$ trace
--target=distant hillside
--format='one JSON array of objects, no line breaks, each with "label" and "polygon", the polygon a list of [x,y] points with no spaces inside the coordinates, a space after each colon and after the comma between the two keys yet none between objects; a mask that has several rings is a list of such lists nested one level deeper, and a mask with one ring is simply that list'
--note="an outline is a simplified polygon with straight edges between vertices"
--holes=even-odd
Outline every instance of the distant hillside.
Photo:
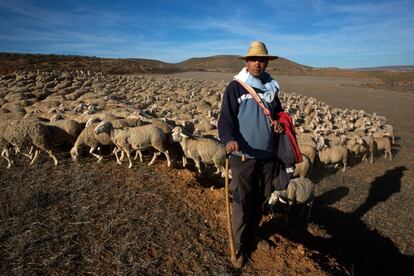
[{"label": "distant hillside", "polygon": [[17,70],[38,70],[42,71],[63,70],[86,70],[103,72],[109,74],[122,74],[145,73],[166,73],[177,72],[177,68],[171,64],[155,60],[143,59],[121,59],[103,58],[83,56],[58,55],[28,54],[4,53],[0,53],[0,74],[5,74],[13,72]]},{"label": "distant hillside", "polygon": [[[190,71],[225,72],[237,73],[245,63],[234,55],[221,55],[208,57],[194,58],[178,63],[168,63],[156,60],[144,59],[126,59],[104,58],[81,56],[30,54],[6,53],[0,53],[0,75],[11,73],[17,70],[26,70],[33,71],[37,70],[44,71],[61,70],[65,71],[78,70],[85,70],[102,72],[108,74],[151,74],[160,73],[165,74]],[[270,62],[267,71],[273,75],[308,76],[344,77],[357,78],[378,78],[379,84],[371,88],[381,88],[400,91],[414,92],[414,70],[411,70],[414,66],[381,67],[373,68],[362,68],[357,70],[349,69],[327,68],[318,68],[302,65],[283,58],[280,58]],[[368,88],[372,84],[367,84]]]},{"label": "distant hillside", "polygon": [[376,67],[372,67],[356,68],[352,70],[363,71],[396,71],[407,72],[414,71],[414,65],[399,65],[395,66],[386,66]]},{"label": "distant hillside", "polygon": [[[17,70],[39,70],[43,71],[60,70],[84,70],[99,71],[110,74],[154,73],[168,73],[188,71],[236,72],[237,72],[244,66],[244,62],[233,55],[227,55],[197,58],[192,58],[176,64],[147,59],[124,59],[102,58],[83,56],[51,55],[34,54],[0,53],[0,74],[5,74],[13,72]],[[268,70],[273,73],[287,75],[302,75],[312,70],[312,68],[298,64],[283,58],[278,59],[270,62]]]},{"label": "distant hillside", "polygon": [[[192,58],[180,63],[175,64],[179,69],[186,71],[192,71],[197,70],[203,71],[226,72],[238,72],[244,65],[244,61],[238,58],[238,56],[232,55],[220,55],[216,56],[197,58]],[[278,74],[301,75],[313,69],[310,67],[298,64],[283,58],[279,58],[279,59],[269,62],[268,71]]]}]

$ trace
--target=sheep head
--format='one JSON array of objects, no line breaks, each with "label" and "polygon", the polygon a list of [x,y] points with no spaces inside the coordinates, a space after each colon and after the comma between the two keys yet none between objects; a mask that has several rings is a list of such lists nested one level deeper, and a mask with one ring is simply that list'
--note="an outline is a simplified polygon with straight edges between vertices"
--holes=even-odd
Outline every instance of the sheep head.
[{"label": "sheep head", "polygon": [[171,131],[172,137],[174,142],[181,142],[183,138],[184,139],[189,138],[189,135],[185,133],[185,131],[182,127],[178,126]]},{"label": "sheep head", "polygon": [[78,148],[74,147],[70,150],[70,152],[72,160],[76,162],[77,160],[78,155],[79,157],[79,152]]},{"label": "sheep head", "polygon": [[317,145],[316,149],[319,151],[323,149],[325,146],[325,139],[321,136],[319,136],[316,141],[317,141]]},{"label": "sheep head", "polygon": [[95,127],[94,132],[94,133],[98,134],[103,133],[111,134],[110,133],[113,128],[113,124],[107,121],[102,121]]},{"label": "sheep head", "polygon": [[181,142],[182,138],[181,133],[182,135],[182,128],[178,126],[174,128],[171,132],[172,138],[174,142]]},{"label": "sheep head", "polygon": [[91,117],[91,119],[90,117],[86,123],[85,128],[86,128],[91,125],[96,123],[101,122],[101,119],[100,119],[96,117]]}]

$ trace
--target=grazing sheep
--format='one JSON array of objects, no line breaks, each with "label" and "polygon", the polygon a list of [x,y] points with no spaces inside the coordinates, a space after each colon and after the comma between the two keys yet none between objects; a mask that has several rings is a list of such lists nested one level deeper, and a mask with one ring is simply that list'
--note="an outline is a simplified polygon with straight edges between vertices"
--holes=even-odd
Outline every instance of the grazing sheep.
[{"label": "grazing sheep", "polygon": [[[31,160],[30,164],[32,165],[36,160],[41,149],[42,150],[48,153],[53,160],[55,165],[57,165],[59,160],[54,156],[50,146],[53,138],[51,134],[50,129],[45,125],[37,121],[26,119],[24,120],[13,120],[9,122],[5,123],[3,122],[0,128],[3,132],[2,136],[5,140],[15,148],[18,153],[25,148],[31,148],[30,152],[28,156]],[[34,146],[35,152],[33,157],[31,156],[31,152]]]},{"label": "grazing sheep", "polygon": [[129,161],[129,168],[132,168],[132,164],[130,156],[130,153],[132,149],[130,143],[128,142],[129,134],[128,129],[115,129],[112,124],[111,122],[104,121],[100,123],[95,127],[94,131],[96,135],[103,133],[105,133],[109,135],[112,141],[116,147],[114,150],[115,158],[116,156],[117,164],[122,164],[121,160],[123,157],[122,155],[120,160],[117,153],[122,150],[122,154],[125,152]]},{"label": "grazing sheep", "polygon": [[[96,134],[105,133],[109,135],[116,147],[127,155],[129,162],[129,168],[133,167],[130,155],[131,150],[136,150],[140,157],[141,163],[143,160],[141,150],[152,147],[160,152],[154,152],[153,158],[148,165],[152,165],[160,153],[164,153],[167,160],[168,167],[170,167],[171,163],[168,150],[166,148],[166,137],[161,129],[151,124],[142,126],[123,129],[115,129],[112,124],[112,123],[104,121],[97,125],[94,131]],[[120,161],[117,156],[117,150],[115,153],[117,159],[117,163],[120,164]]]},{"label": "grazing sheep", "polygon": [[281,195],[280,191],[276,191],[272,193],[268,202],[269,206],[275,205],[279,201],[287,204],[286,213],[284,214],[288,215],[290,211],[292,205],[296,204],[301,206],[301,218],[304,218],[303,214],[306,206],[308,207],[308,211],[305,219],[306,223],[309,219],[311,214],[311,208],[313,203],[314,197],[314,192],[315,186],[313,182],[309,179],[304,177],[292,178],[289,183],[285,194]]},{"label": "grazing sheep", "polygon": [[187,162],[187,158],[193,159],[197,168],[199,173],[201,174],[201,170],[200,161],[206,164],[214,164],[217,170],[216,173],[220,173],[224,174],[224,169],[223,165],[225,160],[226,154],[225,146],[219,141],[214,139],[198,137],[190,137],[190,135],[184,133],[183,127],[177,125],[172,131],[173,142],[179,142],[181,146],[184,153],[183,160],[183,166],[186,167]]},{"label": "grazing sheep", "polygon": [[93,123],[91,124],[89,120],[86,126],[82,131],[77,138],[75,143],[70,152],[72,159],[76,162],[79,155],[80,155],[80,151],[84,146],[88,146],[90,148],[89,153],[98,159],[97,162],[101,162],[103,156],[99,155],[93,152],[101,145],[113,145],[112,141],[109,135],[105,133],[97,134],[94,133],[94,130],[97,124]]}]

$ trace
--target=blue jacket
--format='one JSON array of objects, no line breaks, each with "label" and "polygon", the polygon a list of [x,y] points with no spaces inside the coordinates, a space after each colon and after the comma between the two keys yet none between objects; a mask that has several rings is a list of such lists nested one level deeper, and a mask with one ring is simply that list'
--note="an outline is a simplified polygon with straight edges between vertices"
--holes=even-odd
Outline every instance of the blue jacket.
[{"label": "blue jacket", "polygon": [[[256,102],[246,90],[236,81],[231,81],[224,92],[220,117],[218,123],[219,138],[225,144],[233,140],[239,143],[241,152],[246,155],[247,158],[266,159],[273,157],[275,152],[275,133],[268,119]],[[282,110],[281,104],[276,93],[270,94],[254,88],[272,114],[272,118],[276,119],[277,112]]]}]

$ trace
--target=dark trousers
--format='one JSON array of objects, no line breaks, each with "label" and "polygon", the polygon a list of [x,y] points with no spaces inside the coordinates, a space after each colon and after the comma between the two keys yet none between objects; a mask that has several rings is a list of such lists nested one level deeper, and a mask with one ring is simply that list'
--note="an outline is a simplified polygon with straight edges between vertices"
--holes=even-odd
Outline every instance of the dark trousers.
[{"label": "dark trousers", "polygon": [[230,158],[230,165],[232,173],[232,179],[231,186],[233,190],[232,217],[232,227],[233,231],[235,248],[237,252],[244,249],[246,245],[256,234],[257,230],[262,214],[262,208],[265,198],[264,192],[266,185],[271,185],[274,171],[274,160],[265,160],[247,159],[243,162],[240,157],[232,155]]}]

